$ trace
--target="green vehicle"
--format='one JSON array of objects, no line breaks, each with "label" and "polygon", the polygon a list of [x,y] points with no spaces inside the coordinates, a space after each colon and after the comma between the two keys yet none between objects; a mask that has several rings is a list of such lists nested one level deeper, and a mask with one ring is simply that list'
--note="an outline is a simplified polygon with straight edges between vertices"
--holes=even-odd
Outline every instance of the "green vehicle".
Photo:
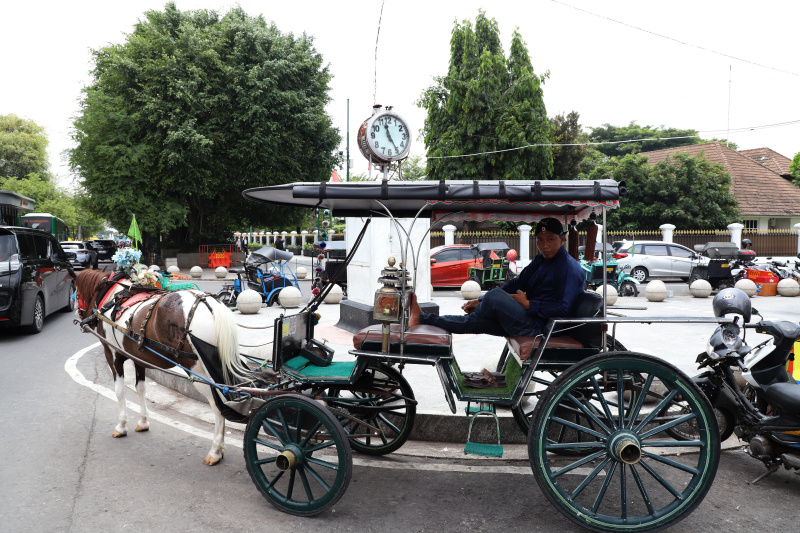
[{"label": "green vehicle", "polygon": [[486,290],[496,287],[500,287],[506,282],[516,277],[516,274],[509,269],[509,261],[506,256],[511,249],[505,242],[494,242],[490,243],[482,243],[471,245],[470,249],[476,257],[476,265],[468,268],[469,280],[476,281],[480,286],[482,290]]}]

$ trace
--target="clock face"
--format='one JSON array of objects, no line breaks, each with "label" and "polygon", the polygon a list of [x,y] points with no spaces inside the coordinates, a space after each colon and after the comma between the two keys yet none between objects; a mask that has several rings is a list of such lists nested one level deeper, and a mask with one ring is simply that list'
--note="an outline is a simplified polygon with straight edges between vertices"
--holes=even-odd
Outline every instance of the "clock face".
[{"label": "clock face", "polygon": [[410,133],[406,124],[403,119],[392,113],[384,113],[374,117],[367,129],[365,141],[370,151],[377,159],[387,161],[397,160],[406,156],[410,147]]}]

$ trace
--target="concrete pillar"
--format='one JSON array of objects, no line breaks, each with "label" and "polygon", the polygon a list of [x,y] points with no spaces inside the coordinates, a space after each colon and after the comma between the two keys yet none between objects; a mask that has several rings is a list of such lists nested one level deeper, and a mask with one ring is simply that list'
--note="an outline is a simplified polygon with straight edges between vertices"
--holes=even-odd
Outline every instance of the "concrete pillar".
[{"label": "concrete pillar", "polygon": [[444,236],[444,245],[454,245],[454,233],[457,227],[451,224],[443,226]]},{"label": "concrete pillar", "polygon": [[798,240],[797,251],[799,255],[800,253],[800,223],[798,223],[793,226],[797,231],[798,229]]},{"label": "concrete pillar", "polygon": [[316,230],[316,229],[312,231],[312,238],[314,243],[319,242],[319,230]]},{"label": "concrete pillar", "polygon": [[301,232],[301,249],[306,243],[306,237],[309,232],[305,230],[304,230],[302,231]]},{"label": "concrete pillar", "polygon": [[262,247],[265,243],[265,232],[263,231],[261,231],[259,235],[259,243]]},{"label": "concrete pillar", "polygon": [[727,226],[731,233],[730,241],[735,244],[741,249],[741,237],[742,229],[744,228],[743,224],[737,223],[732,223]]},{"label": "concrete pillar", "polygon": [[288,232],[287,231],[283,231],[279,233],[282,237],[284,245],[284,247],[286,246],[288,242],[287,237]]},{"label": "concrete pillar", "polygon": [[662,238],[663,242],[672,243],[673,241],[673,233],[676,228],[676,226],[672,224],[667,223],[662,225],[658,227],[662,232]]},{"label": "concrete pillar", "polygon": [[520,233],[520,246],[518,262],[519,268],[523,268],[529,264],[531,260],[530,253],[530,232],[532,228],[531,226],[525,224],[517,227]]},{"label": "concrete pillar", "polygon": [[291,245],[292,247],[296,247],[296,243],[297,231],[292,231],[291,234]]}]

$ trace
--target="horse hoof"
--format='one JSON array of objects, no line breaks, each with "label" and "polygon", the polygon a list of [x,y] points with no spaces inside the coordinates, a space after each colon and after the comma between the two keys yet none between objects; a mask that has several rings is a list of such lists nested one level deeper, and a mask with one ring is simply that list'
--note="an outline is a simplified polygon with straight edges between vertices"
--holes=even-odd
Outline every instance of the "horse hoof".
[{"label": "horse hoof", "polygon": [[117,430],[116,430],[112,433],[112,437],[114,438],[118,438],[123,437],[127,435],[127,432],[121,432]]},{"label": "horse hoof", "polygon": [[222,456],[218,457],[220,458],[215,458],[210,455],[208,455],[204,460],[204,464],[211,466],[218,464],[222,459]]},{"label": "horse hoof", "polygon": [[149,426],[142,426],[137,424],[137,425],[135,429],[136,432],[145,432],[149,430]]}]

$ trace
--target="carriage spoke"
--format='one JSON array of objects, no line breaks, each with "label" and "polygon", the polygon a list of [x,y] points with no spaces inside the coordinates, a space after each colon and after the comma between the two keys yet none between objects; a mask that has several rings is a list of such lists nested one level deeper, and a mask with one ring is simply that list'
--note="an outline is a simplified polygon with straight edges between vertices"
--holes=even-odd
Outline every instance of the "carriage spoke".
[{"label": "carriage spoke", "polygon": [[703,442],[699,441],[677,441],[671,440],[669,441],[650,441],[642,442],[642,447],[702,447],[704,446]]},{"label": "carriage spoke", "polygon": [[[677,499],[683,499],[683,496],[669,483],[649,465],[643,460],[640,460],[639,464],[657,481],[668,491]],[[651,456],[645,452],[644,455]]]},{"label": "carriage spoke", "polygon": [[315,481],[323,488],[326,493],[330,491],[331,489],[330,485],[324,481],[322,477],[308,464],[306,464],[304,470],[308,472]]},{"label": "carriage spoke", "polygon": [[689,421],[697,418],[697,414],[693,412],[675,419],[674,419],[669,422],[660,425],[648,431],[641,434],[640,438],[645,439],[651,436],[666,430],[677,425],[689,422]]},{"label": "carriage spoke", "polygon": [[287,423],[282,409],[279,409],[277,412],[278,417],[283,429],[285,435],[288,442],[297,442],[297,439],[292,439],[291,436],[290,428]]},{"label": "carriage spoke", "polygon": [[317,432],[322,425],[322,422],[318,420],[311,430],[308,431],[306,436],[302,443],[300,443],[301,448],[305,448],[310,440]]},{"label": "carriage spoke", "polygon": [[[624,390],[624,377],[622,369],[617,369],[617,394],[618,410],[619,422],[618,427],[625,427],[625,413]],[[622,472],[624,475],[624,467]]]},{"label": "carriage spoke", "polygon": [[283,447],[275,444],[271,442],[260,439],[255,439],[254,442],[277,451],[282,451]]},{"label": "carriage spoke", "polygon": [[623,520],[627,520],[627,488],[626,463],[620,463],[620,480],[621,516]]},{"label": "carriage spoke", "polygon": [[281,446],[285,447],[287,443],[281,436],[277,430],[273,427],[269,420],[265,418],[262,422],[262,426],[265,432],[269,433],[276,437],[281,444]]},{"label": "carriage spoke", "polygon": [[275,457],[270,457],[254,461],[256,465],[261,465],[273,463],[275,462],[277,458]]},{"label": "carriage spoke", "polygon": [[333,463],[322,459],[307,456],[306,459],[307,462],[326,468],[333,470],[338,470],[338,464]]},{"label": "carriage spoke", "polygon": [[288,487],[286,493],[286,499],[291,501],[293,492],[294,484],[296,477],[296,470],[293,469],[290,475]]},{"label": "carriage spoke", "polygon": [[273,488],[276,482],[278,482],[282,477],[284,473],[284,471],[279,471],[277,475],[268,483],[267,487],[269,488]]},{"label": "carriage spoke", "polygon": [[683,471],[694,475],[698,473],[697,469],[682,464],[662,456],[643,451],[643,455],[663,464],[664,464]]},{"label": "carriage spoke", "polygon": [[311,448],[307,448],[306,453],[310,454],[319,450],[321,450],[327,448],[331,446],[335,446],[336,444],[334,440],[327,440],[321,444]]},{"label": "carriage spoke", "polygon": [[598,509],[601,504],[610,483],[612,479],[618,463],[613,461],[604,481],[598,493],[591,509],[592,513],[596,514]]},{"label": "carriage spoke", "polygon": [[673,389],[651,412],[648,416],[643,419],[639,424],[634,431],[639,432],[651,422],[653,418],[665,408],[672,400],[676,396],[678,392],[676,389]]},{"label": "carriage spoke", "polygon": [[589,411],[586,405],[582,402],[577,399],[574,395],[570,393],[567,396],[588,418],[603,429],[607,434],[611,434],[611,430],[593,413]]},{"label": "carriage spoke", "polygon": [[595,437],[604,441],[607,436],[584,426],[571,422],[559,417],[553,417],[552,421],[563,425],[568,426],[580,432],[584,432]]},{"label": "carriage spoke", "polygon": [[608,402],[601,392],[596,376],[592,375],[591,380],[592,384],[598,399],[602,406],[606,416],[612,426],[613,430],[619,429],[610,410]]},{"label": "carriage spoke", "polygon": [[644,501],[647,507],[648,511],[651,515],[655,513],[652,503],[649,497],[639,474],[635,466],[636,465],[631,465],[630,469],[638,487]]},{"label": "carriage spoke", "polygon": [[381,414],[378,418],[380,422],[381,421],[386,425],[393,431],[399,434],[401,430],[384,415],[386,414]]},{"label": "carriage spoke", "polygon": [[553,451],[562,449],[571,450],[575,450],[579,449],[584,450],[591,450],[599,448],[605,448],[606,444],[599,441],[575,442],[567,442],[567,443],[552,441],[548,439],[546,447],[546,451]]},{"label": "carriage spoke", "polygon": [[593,461],[601,457],[606,453],[605,450],[602,450],[593,454],[580,459],[552,473],[552,478],[555,478],[563,474],[565,474],[583,465]]},{"label": "carriage spoke", "polygon": [[653,374],[649,374],[643,386],[633,411],[629,413],[629,419],[627,428],[631,430],[640,412],[646,398],[649,393],[649,391],[655,376]]},{"label": "carriage spoke", "polygon": [[296,470],[299,474],[307,497],[309,502],[315,501],[312,492],[307,477],[303,468]]},{"label": "carriage spoke", "polygon": [[576,488],[570,496],[574,501],[579,495],[595,478],[605,467],[611,460],[611,457],[606,457]]}]

